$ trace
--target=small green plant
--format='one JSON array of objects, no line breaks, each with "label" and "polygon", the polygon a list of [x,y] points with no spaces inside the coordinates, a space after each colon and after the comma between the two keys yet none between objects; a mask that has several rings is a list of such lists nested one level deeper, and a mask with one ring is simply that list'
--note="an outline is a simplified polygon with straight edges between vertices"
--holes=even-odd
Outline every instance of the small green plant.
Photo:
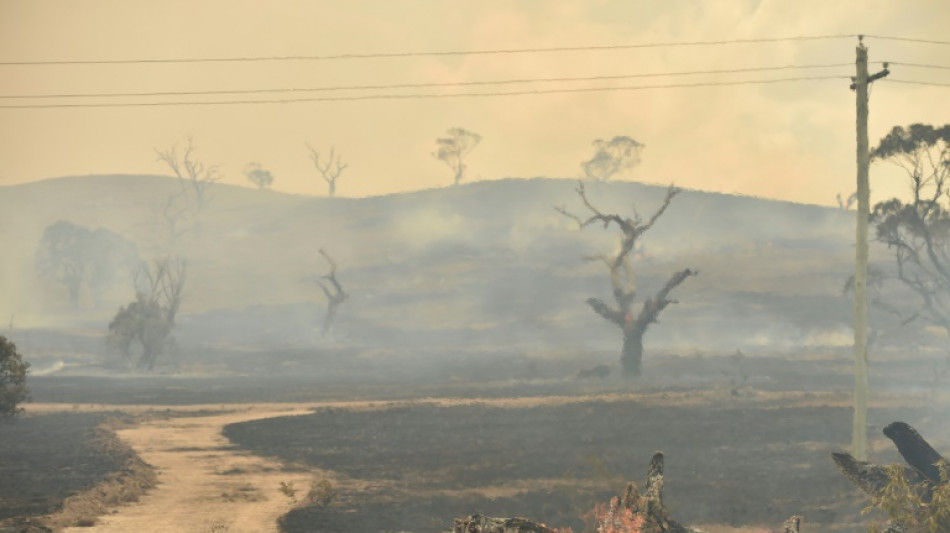
[{"label": "small green plant", "polygon": [[22,360],[22,356],[17,351],[15,344],[0,334],[0,419],[12,417],[22,411],[19,404],[29,399],[29,393],[26,383],[28,369],[30,365]]},{"label": "small green plant", "polygon": [[329,480],[325,478],[312,480],[308,494],[308,500],[314,503],[319,503],[320,505],[327,506],[332,501],[334,494],[332,484]]},{"label": "small green plant", "polygon": [[[904,533],[940,533],[950,531],[950,467],[942,461],[936,465],[940,472],[941,483],[928,487],[909,483],[901,465],[888,465],[888,482],[881,495],[873,499],[872,503],[864,512],[880,511],[891,523],[899,525]],[[878,522],[869,526],[870,533],[884,533],[889,529]]]},{"label": "small green plant", "polygon": [[289,498],[295,503],[297,502],[296,495],[298,491],[294,486],[294,482],[285,482],[281,481],[279,491]]}]

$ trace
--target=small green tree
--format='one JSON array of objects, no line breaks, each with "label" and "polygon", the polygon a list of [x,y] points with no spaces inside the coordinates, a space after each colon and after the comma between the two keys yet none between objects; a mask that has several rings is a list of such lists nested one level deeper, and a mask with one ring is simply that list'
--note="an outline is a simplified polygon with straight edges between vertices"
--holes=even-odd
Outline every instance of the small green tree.
[{"label": "small green tree", "polygon": [[138,355],[137,366],[148,371],[153,370],[157,360],[167,349],[173,340],[171,336],[180,304],[186,276],[185,263],[179,258],[165,258],[155,262],[153,268],[143,267],[141,271],[135,300],[127,305],[120,308],[115,317],[109,325],[109,342],[131,361]]},{"label": "small green tree", "polygon": [[870,533],[885,533],[899,531],[903,533],[942,533],[950,531],[950,485],[947,481],[947,464],[938,463],[942,483],[919,486],[912,483],[907,478],[905,467],[897,464],[884,466],[887,477],[887,482],[880,495],[874,498],[871,505],[864,510],[866,514],[875,510],[888,522],[871,524],[868,529]]},{"label": "small green tree", "polygon": [[264,169],[260,163],[256,162],[251,162],[246,167],[244,172],[247,179],[256,185],[260,191],[268,188],[273,184],[274,179],[270,171]]},{"label": "small green tree", "polygon": [[447,130],[448,136],[436,140],[438,149],[432,156],[443,162],[451,168],[454,174],[454,185],[458,185],[465,177],[467,166],[464,159],[479,143],[482,138],[479,134],[457,127]]},{"label": "small green tree", "polygon": [[598,139],[593,142],[595,153],[589,160],[584,161],[581,165],[587,178],[600,181],[607,181],[614,175],[634,167],[642,161],[640,155],[644,145],[628,136],[616,136],[608,141]]},{"label": "small green tree", "polygon": [[875,224],[877,240],[887,245],[894,259],[894,278],[917,297],[917,315],[925,321],[950,333],[950,124],[939,127],[921,124],[913,124],[907,127],[894,127],[871,153],[872,160],[888,161],[902,167],[908,178],[911,199],[907,201],[895,198],[878,203],[871,214],[871,222]]},{"label": "small green tree", "polygon": [[18,353],[15,344],[0,334],[0,419],[14,416],[23,409],[17,406],[30,398],[26,383],[28,369],[30,365],[22,360],[22,356]]}]

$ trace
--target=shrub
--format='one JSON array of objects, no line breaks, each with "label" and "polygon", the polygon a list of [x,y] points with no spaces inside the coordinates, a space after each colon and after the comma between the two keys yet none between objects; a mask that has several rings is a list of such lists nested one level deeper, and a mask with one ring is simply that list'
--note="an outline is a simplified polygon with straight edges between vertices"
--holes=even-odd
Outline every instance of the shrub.
[{"label": "shrub", "polygon": [[[868,512],[877,509],[893,524],[899,525],[901,531],[908,533],[941,533],[950,531],[950,480],[947,463],[938,463],[942,483],[931,486],[923,487],[909,483],[900,465],[889,465],[887,474],[889,481],[882,494],[874,499],[870,507],[864,510]],[[879,524],[873,524],[868,529],[873,533],[880,533],[894,530]]]},{"label": "shrub", "polygon": [[295,503],[297,502],[296,495],[298,491],[294,486],[294,482],[285,482],[281,481],[279,488],[280,492],[289,498]]},{"label": "shrub", "polygon": [[332,500],[334,496],[332,484],[327,478],[312,480],[309,492],[308,493],[308,500],[315,503],[318,503],[323,506],[327,506]]},{"label": "shrub", "polygon": [[26,383],[27,372],[30,365],[22,360],[22,356],[17,352],[15,344],[3,336],[0,336],[0,418],[12,417],[23,409],[17,406],[30,398]]}]

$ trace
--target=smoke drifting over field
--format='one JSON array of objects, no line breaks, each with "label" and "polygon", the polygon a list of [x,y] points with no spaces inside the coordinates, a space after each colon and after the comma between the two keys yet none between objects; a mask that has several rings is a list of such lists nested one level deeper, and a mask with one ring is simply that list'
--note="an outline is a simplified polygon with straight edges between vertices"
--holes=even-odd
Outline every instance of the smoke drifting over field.
[{"label": "smoke drifting over field", "polygon": [[[189,230],[171,244],[155,205],[179,185],[172,179],[144,176],[91,176],[66,178],[4,188],[0,201],[4,218],[2,239],[11,252],[3,263],[1,316],[12,317],[14,337],[38,330],[30,339],[40,367],[49,367],[64,356],[55,336],[79,336],[67,358],[72,364],[116,362],[104,344],[106,327],[117,309],[135,296],[130,274],[120,275],[104,293],[98,308],[84,285],[74,309],[62,284],[40,278],[33,264],[44,228],[62,219],[88,228],[105,228],[136,244],[142,258],[149,260],[171,252],[187,260],[188,276],[175,335],[179,356],[167,362],[198,368],[206,351],[288,348],[313,351],[347,349],[409,354],[421,350],[435,358],[440,350],[460,350],[474,356],[480,351],[511,350],[523,353],[609,353],[618,349],[616,331],[588,309],[584,299],[610,295],[604,266],[581,257],[616,250],[618,236],[596,224],[581,230],[553,207],[584,212],[571,180],[538,179],[483,182],[453,188],[362,199],[311,198],[218,185],[201,217],[201,231]],[[841,210],[688,190],[675,199],[667,212],[642,239],[634,263],[641,298],[654,292],[672,271],[689,267],[701,273],[677,290],[677,301],[645,337],[651,353],[768,353],[841,348],[849,344],[850,302],[840,291],[850,271],[853,214]],[[630,183],[594,183],[587,188],[590,199],[604,212],[651,213],[661,202],[664,188]],[[349,298],[340,308],[329,336],[320,335],[327,306],[317,282],[330,268],[318,250],[327,250],[338,266],[337,276]],[[61,333],[45,336],[38,331],[51,328]]]}]

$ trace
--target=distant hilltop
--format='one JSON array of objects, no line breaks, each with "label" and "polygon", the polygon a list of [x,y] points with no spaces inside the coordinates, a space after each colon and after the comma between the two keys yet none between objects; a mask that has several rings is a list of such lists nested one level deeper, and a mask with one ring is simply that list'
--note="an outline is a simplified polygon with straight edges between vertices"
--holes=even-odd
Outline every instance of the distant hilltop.
[{"label": "distant hilltop", "polygon": [[[539,338],[580,340],[605,328],[584,303],[585,298],[610,294],[602,266],[584,262],[581,257],[614,249],[618,237],[596,224],[579,231],[576,222],[555,211],[556,205],[584,214],[573,180],[541,178],[482,181],[457,186],[363,198],[310,197],[217,184],[210,189],[206,206],[190,220],[180,220],[179,235],[171,243],[168,207],[180,190],[178,179],[146,175],[99,175],[58,178],[0,188],[0,241],[8,252],[0,269],[0,291],[13,296],[0,303],[0,314],[101,322],[132,296],[132,287],[112,287],[101,310],[84,301],[79,315],[63,304],[62,289],[42,285],[33,272],[34,253],[45,228],[61,219],[90,228],[104,227],[135,243],[144,258],[174,252],[188,261],[188,284],[181,313],[192,320],[229,316],[233,322],[267,329],[268,309],[295,309],[293,317],[274,318],[273,335],[292,335],[319,322],[324,296],[310,280],[324,269],[318,250],[328,249],[339,266],[338,277],[352,296],[339,318],[339,328],[369,336],[449,343],[467,330],[473,340],[498,335],[509,343]],[[853,262],[853,211],[727,194],[688,190],[677,196],[662,219],[641,239],[642,253],[636,263],[640,283],[648,290],[674,268],[696,268],[702,274],[679,291],[680,303],[651,334],[650,341],[678,346],[694,342],[731,347],[779,342],[825,342],[850,326],[849,302],[839,294]],[[667,187],[630,182],[587,183],[588,197],[604,212],[649,216],[661,202]],[[605,332],[605,343],[615,343],[615,337]]]}]

